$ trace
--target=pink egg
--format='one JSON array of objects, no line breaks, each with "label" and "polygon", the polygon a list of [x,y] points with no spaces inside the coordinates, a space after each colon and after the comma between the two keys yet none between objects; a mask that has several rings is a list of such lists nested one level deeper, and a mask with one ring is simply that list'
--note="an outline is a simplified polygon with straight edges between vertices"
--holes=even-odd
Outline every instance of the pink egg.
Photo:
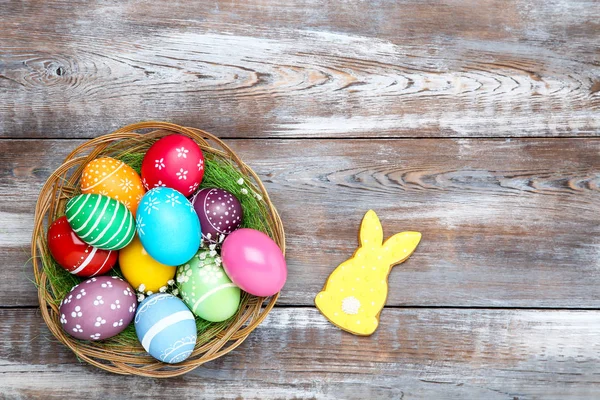
[{"label": "pink egg", "polygon": [[203,154],[199,146],[190,138],[183,135],[173,134],[162,138],[152,145],[148,150],[143,160],[141,170],[142,182],[148,191],[156,187],[168,187],[178,191],[187,197],[193,194],[197,189],[203,179],[204,171],[204,159]]},{"label": "pink egg", "polygon": [[287,267],[283,253],[276,243],[267,235],[254,229],[244,228],[230,233],[223,243],[221,253],[224,269],[232,281],[243,290],[253,295],[264,297],[273,295],[280,291],[284,285],[287,277]]}]

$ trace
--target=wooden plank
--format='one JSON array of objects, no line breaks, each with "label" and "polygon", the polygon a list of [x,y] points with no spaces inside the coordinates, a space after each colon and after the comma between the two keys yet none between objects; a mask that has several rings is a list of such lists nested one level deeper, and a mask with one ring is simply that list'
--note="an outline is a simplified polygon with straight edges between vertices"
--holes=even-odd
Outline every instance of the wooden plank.
[{"label": "wooden plank", "polygon": [[[231,140],[227,143],[260,174],[282,216],[288,239],[289,280],[283,291],[280,305],[310,305],[331,271],[354,252],[357,244],[357,230],[364,212],[371,208],[379,212],[386,237],[406,229],[423,232],[423,240],[412,258],[391,272],[388,305],[508,307],[552,307],[599,308],[600,268],[600,140],[578,139],[461,140],[397,140]],[[26,278],[31,275],[26,265],[34,204],[41,185],[66,154],[81,142],[62,140],[2,140],[0,144],[0,222],[1,229],[0,256],[4,279],[0,280],[0,306],[37,305],[34,287]]]},{"label": "wooden plank", "polygon": [[188,1],[164,7],[148,0],[114,3],[54,0],[43,2],[9,2],[0,8],[0,137],[92,137],[140,120],[162,119],[207,129],[223,137],[416,137],[597,136],[600,132],[600,8],[590,0],[539,2],[524,0],[487,0],[483,2],[426,0],[329,2],[324,0],[290,0],[268,3],[258,0],[241,2],[219,1],[207,8]]},{"label": "wooden plank", "polygon": [[200,396],[204,398],[317,398],[321,399],[360,398],[429,399],[436,398],[535,399],[589,399],[599,397],[600,354],[597,344],[600,340],[600,311],[466,310],[447,309],[384,310],[380,329],[371,337],[356,337],[332,327],[315,309],[293,308],[274,310],[261,326],[236,350],[181,377],[164,380],[115,376],[78,361],[70,351],[52,337],[35,310],[0,310],[0,332],[5,340],[0,341],[0,376],[3,396],[10,399],[83,397],[92,399],[113,398],[116,393],[130,393],[137,398],[184,398]]}]

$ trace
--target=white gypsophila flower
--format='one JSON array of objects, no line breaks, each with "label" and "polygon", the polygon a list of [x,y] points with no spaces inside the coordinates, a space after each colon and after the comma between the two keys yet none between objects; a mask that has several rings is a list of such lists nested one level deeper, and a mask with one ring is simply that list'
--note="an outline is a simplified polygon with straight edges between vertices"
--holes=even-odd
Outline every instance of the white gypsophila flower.
[{"label": "white gypsophila flower", "polygon": [[144,285],[143,283],[139,285],[138,290],[140,292],[144,292],[146,287],[145,288],[145,283]]},{"label": "white gypsophila flower", "polygon": [[225,235],[224,234],[220,234],[219,237],[219,243],[222,243],[224,241],[225,237]]},{"label": "white gypsophila flower", "polygon": [[145,293],[149,296],[153,294],[153,292],[152,291],[148,291]]},{"label": "white gypsophila flower", "polygon": [[137,297],[138,301],[138,302],[142,302],[145,298],[145,295],[140,293],[140,295],[139,293]]},{"label": "white gypsophila flower", "polygon": [[173,286],[175,283],[176,282],[172,279],[171,279],[166,283],[170,286]]},{"label": "white gypsophila flower", "polygon": [[244,184],[244,180],[243,178],[239,178],[237,181],[237,182],[239,185],[243,185]]},{"label": "white gypsophila flower", "polygon": [[167,289],[167,287],[165,286],[163,286],[159,288],[159,292],[161,293],[165,293]]},{"label": "white gypsophila flower", "polygon": [[242,194],[246,195],[248,194],[248,190],[244,188],[242,188],[241,191]]},{"label": "white gypsophila flower", "polygon": [[179,292],[177,288],[175,288],[174,290],[173,288],[172,294],[176,296],[180,293]]},{"label": "white gypsophila flower", "polygon": [[211,250],[215,250],[216,248],[216,244],[211,244],[210,246],[209,244],[209,249]]}]

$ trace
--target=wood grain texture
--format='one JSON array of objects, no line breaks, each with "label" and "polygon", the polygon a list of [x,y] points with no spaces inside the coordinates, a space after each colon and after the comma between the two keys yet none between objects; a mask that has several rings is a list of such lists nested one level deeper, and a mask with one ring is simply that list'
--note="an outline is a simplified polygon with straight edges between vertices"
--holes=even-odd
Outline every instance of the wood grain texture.
[{"label": "wood grain texture", "polygon": [[96,3],[54,0],[42,2],[4,2],[0,10],[0,137],[81,138],[109,132],[126,124],[148,119],[167,119],[180,124],[201,127],[223,137],[419,137],[598,136],[600,130],[600,7],[592,0],[532,2],[528,0],[442,1],[368,1],[330,2],[321,0],[266,2],[255,0],[242,2],[218,1],[208,6],[178,1],[168,7],[148,0]]},{"label": "wood grain texture", "polygon": [[599,397],[600,353],[600,313],[596,311],[462,310],[445,309],[401,310],[383,310],[381,327],[373,337],[356,337],[333,327],[314,308],[274,309],[265,321],[238,349],[181,377],[164,380],[115,376],[78,361],[70,351],[52,337],[35,310],[0,310],[0,333],[4,340],[0,341],[0,379],[4,398],[16,399],[45,398],[76,398],[97,399],[120,398],[125,392],[136,398],[211,398],[286,399],[307,398],[330,399],[433,399],[478,398],[491,399],[589,399]]},{"label": "wood grain texture", "polygon": [[[259,173],[282,217],[287,235],[289,278],[278,305],[310,305],[332,270],[340,263],[351,256],[357,245],[357,232],[363,214],[372,207],[380,215],[386,237],[406,229],[423,232],[422,242],[410,260],[391,271],[388,306],[526,307],[600,308],[600,277],[597,272],[600,265],[600,141],[581,139],[455,140],[441,139],[393,140],[232,140],[228,141],[236,153]],[[4,279],[0,280],[0,306],[35,306],[37,300],[33,285],[25,278],[32,275],[27,263],[35,200],[42,183],[80,140],[1,140],[0,145],[0,214],[0,257]]]}]

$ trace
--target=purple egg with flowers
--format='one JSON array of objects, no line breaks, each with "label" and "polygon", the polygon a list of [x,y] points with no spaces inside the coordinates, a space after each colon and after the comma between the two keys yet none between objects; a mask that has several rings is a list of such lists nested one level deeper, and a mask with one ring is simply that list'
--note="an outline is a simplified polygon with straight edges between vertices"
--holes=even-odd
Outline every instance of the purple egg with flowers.
[{"label": "purple egg with flowers", "polygon": [[134,291],[128,283],[115,276],[102,276],[89,279],[73,287],[60,304],[60,322],[66,332],[77,339],[95,341],[109,338],[116,335],[125,329],[134,318],[137,306],[137,299]]},{"label": "purple egg with flowers", "polygon": [[241,205],[238,199],[231,193],[223,189],[217,188],[206,188],[199,191],[194,197],[192,201],[200,222],[202,234],[205,239],[212,242],[217,242],[221,234],[226,236],[240,227],[243,217],[243,213]]}]

